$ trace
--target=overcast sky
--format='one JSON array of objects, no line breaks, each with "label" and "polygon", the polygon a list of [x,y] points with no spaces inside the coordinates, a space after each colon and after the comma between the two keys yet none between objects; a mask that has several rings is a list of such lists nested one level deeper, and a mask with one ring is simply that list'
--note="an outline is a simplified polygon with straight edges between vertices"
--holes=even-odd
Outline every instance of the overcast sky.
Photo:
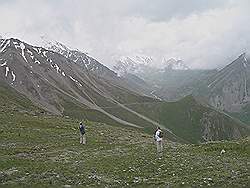
[{"label": "overcast sky", "polygon": [[142,54],[154,57],[158,65],[162,57],[169,58],[173,57],[183,59],[186,64],[193,68],[213,68],[222,66],[234,59],[241,53],[250,51],[250,0],[0,0],[0,35],[7,37],[16,37],[32,44],[37,44],[41,35],[45,35],[53,39],[75,48],[88,52],[99,60],[104,64],[110,67],[114,64],[114,60],[122,56],[138,54]]}]

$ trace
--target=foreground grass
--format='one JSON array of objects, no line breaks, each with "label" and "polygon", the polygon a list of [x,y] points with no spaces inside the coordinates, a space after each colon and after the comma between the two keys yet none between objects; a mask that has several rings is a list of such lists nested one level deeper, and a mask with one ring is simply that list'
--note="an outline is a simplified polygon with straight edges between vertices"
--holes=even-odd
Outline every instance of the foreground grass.
[{"label": "foreground grass", "polygon": [[[182,145],[169,142],[165,143],[165,151],[163,156],[160,160],[155,152],[155,148],[151,136],[134,129],[128,129],[97,123],[87,123],[87,145],[79,145],[78,124],[76,120],[53,117],[42,117],[31,115],[27,115],[16,113],[8,113],[0,112],[0,187],[74,187],[78,186],[87,187],[123,187],[127,186],[146,187],[162,187],[171,186],[197,187],[202,186],[231,187],[247,187],[249,184],[249,140],[247,139],[236,142],[224,142],[196,145]],[[219,153],[224,149],[224,154]]]}]

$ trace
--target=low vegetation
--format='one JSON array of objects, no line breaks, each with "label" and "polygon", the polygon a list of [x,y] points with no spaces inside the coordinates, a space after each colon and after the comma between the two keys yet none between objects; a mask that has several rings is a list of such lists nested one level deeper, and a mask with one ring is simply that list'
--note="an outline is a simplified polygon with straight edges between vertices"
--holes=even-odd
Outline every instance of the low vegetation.
[{"label": "low vegetation", "polygon": [[0,187],[73,187],[77,186],[88,187],[128,187],[132,186],[139,187],[195,186],[238,187],[247,187],[249,184],[249,139],[232,142],[224,142],[210,143],[198,145],[184,145],[171,142],[167,140],[164,146],[164,154],[160,159],[156,153],[156,149],[151,136],[136,129],[131,129],[108,125],[99,123],[87,122],[87,145],[79,145],[78,120],[48,116],[41,116],[31,115],[27,113],[21,114],[17,112],[8,113],[0,112]]},{"label": "low vegetation", "polygon": [[148,134],[139,129],[131,128],[127,128],[114,124],[110,120],[110,125],[94,122],[86,121],[86,128],[87,144],[82,146],[79,142],[79,135],[78,124],[81,118],[81,116],[76,109],[77,115],[74,120],[70,116],[60,117],[52,116],[44,112],[40,109],[32,105],[30,101],[5,87],[0,87],[0,183],[0,187],[121,187],[180,187],[178,186],[189,187],[209,186],[218,187],[247,187],[249,184],[249,156],[250,152],[249,143],[249,138],[243,139],[238,141],[216,142],[204,144],[179,144],[170,141],[168,137],[165,137],[164,152],[161,158],[157,155],[156,150],[152,136],[153,132]]}]

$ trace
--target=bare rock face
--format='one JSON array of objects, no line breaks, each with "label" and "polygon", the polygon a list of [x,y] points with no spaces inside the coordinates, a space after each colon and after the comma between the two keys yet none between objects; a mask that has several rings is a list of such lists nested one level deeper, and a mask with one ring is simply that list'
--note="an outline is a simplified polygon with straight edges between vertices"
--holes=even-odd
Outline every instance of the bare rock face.
[{"label": "bare rock face", "polygon": [[246,104],[250,102],[250,96],[249,92],[250,82],[250,62],[245,54],[240,55],[237,59],[227,66],[221,70],[208,81],[207,88],[207,93],[204,93],[207,97],[210,104],[218,109],[227,111],[232,112],[239,112]]},{"label": "bare rock face", "polygon": [[242,133],[241,134],[242,130],[239,126],[235,126],[232,124],[232,126],[227,126],[232,123],[227,122],[232,120],[228,119],[223,118],[223,114],[218,114],[218,112],[214,111],[209,112],[203,113],[203,116],[200,121],[201,125],[202,128],[203,126],[203,136],[202,136],[205,141],[210,141],[217,140],[222,137],[226,139],[230,138],[234,139],[238,139],[241,137]]}]

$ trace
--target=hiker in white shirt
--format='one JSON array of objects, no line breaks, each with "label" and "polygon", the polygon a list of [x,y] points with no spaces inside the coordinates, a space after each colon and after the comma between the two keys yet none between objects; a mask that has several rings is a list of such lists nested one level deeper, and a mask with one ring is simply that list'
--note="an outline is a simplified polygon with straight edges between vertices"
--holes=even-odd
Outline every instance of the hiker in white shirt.
[{"label": "hiker in white shirt", "polygon": [[154,136],[155,138],[157,149],[158,154],[161,156],[162,156],[163,148],[163,133],[161,129],[159,128],[161,127],[157,127],[157,129]]}]

